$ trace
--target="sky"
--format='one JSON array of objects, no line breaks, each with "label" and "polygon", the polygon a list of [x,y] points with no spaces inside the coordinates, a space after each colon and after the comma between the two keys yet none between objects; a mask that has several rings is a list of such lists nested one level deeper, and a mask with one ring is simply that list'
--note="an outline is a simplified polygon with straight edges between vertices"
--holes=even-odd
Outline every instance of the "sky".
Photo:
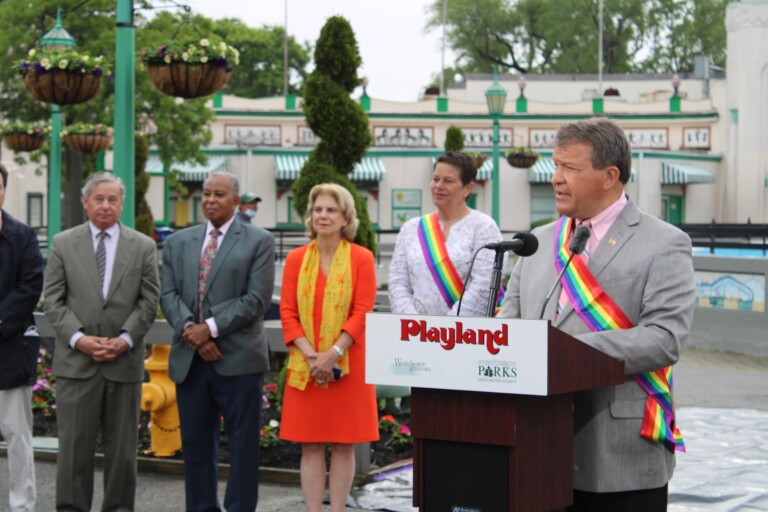
[{"label": "sky", "polygon": [[[239,18],[249,26],[283,25],[285,20],[285,2],[287,2],[288,33],[300,42],[309,41],[313,46],[326,19],[335,15],[344,16],[350,23],[355,33],[363,62],[359,74],[368,78],[368,95],[376,99],[407,102],[416,101],[434,76],[438,76],[441,68],[441,29],[425,30],[427,15],[424,9],[434,0],[387,0],[381,1],[359,0],[183,0],[194,12],[215,19],[230,17]],[[446,49],[445,66],[451,66],[453,57],[450,51]]]}]

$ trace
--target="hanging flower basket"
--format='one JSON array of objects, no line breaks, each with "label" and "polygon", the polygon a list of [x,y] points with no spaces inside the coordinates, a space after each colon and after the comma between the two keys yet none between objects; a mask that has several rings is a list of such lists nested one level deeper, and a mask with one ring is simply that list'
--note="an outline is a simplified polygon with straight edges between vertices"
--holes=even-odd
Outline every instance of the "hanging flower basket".
[{"label": "hanging flower basket", "polygon": [[42,146],[50,132],[50,127],[42,125],[26,123],[11,123],[0,128],[0,132],[3,136],[6,146],[10,149],[16,152],[27,151],[34,151],[38,149]]},{"label": "hanging flower basket", "polygon": [[239,64],[239,51],[223,42],[213,43],[207,39],[195,40],[173,41],[155,48],[142,49],[141,54],[142,62],[147,65],[150,79],[154,86],[160,91],[168,95],[185,98],[196,98],[210,95],[222,88],[228,81],[234,66]]},{"label": "hanging flower basket", "polygon": [[508,162],[512,167],[521,168],[530,168],[535,164],[538,158],[538,154],[530,149],[522,147],[518,147],[510,150],[505,154]]},{"label": "hanging flower basket", "polygon": [[475,165],[476,169],[480,169],[484,163],[488,158],[487,156],[482,153],[478,152],[466,152],[467,156],[469,156],[473,161]]},{"label": "hanging flower basket", "polygon": [[113,134],[112,128],[99,124],[75,123],[62,130],[61,136],[66,145],[72,150],[83,153],[97,153],[108,149],[111,143]]},{"label": "hanging flower basket", "polygon": [[78,104],[88,101],[98,93],[103,74],[109,70],[105,67],[103,57],[92,57],[87,54],[80,54],[74,50],[52,51],[44,51],[33,49],[29,51],[28,58],[18,62],[18,70],[23,76],[25,86],[35,99],[47,103],[62,105]]}]

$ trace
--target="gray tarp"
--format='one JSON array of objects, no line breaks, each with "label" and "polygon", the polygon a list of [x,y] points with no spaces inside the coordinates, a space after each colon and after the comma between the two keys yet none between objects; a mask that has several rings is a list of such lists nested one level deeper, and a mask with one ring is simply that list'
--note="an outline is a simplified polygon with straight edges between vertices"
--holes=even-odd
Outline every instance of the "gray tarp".
[{"label": "gray tarp", "polygon": [[[670,483],[669,512],[693,512],[768,511],[768,412],[739,409],[682,408],[677,411],[677,420],[685,440],[687,452],[678,454],[675,475]],[[378,480],[352,491],[350,505],[365,509],[398,512],[413,512],[417,510],[411,506],[413,480],[412,465],[404,464],[381,474]]]}]

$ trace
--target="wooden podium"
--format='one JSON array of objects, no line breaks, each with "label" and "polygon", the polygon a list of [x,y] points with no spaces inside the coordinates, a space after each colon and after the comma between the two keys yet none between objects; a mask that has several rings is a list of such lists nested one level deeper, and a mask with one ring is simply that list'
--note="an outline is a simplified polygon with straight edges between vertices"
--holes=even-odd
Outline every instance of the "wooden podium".
[{"label": "wooden podium", "polygon": [[[431,368],[411,381],[411,428],[414,439],[414,504],[423,512],[464,512],[545,511],[562,509],[571,504],[573,484],[573,392],[624,383],[624,363],[612,358],[542,321],[491,319],[467,319],[369,314],[367,336],[367,382],[405,385],[410,377],[399,369],[403,366]],[[480,342],[455,343],[451,348],[433,337],[454,325],[454,335],[485,331],[507,334],[506,345]],[[457,374],[462,375],[475,364],[483,378],[450,384],[451,356]],[[479,388],[499,374],[516,377],[507,379],[510,392],[499,391],[503,384],[486,391]],[[524,386],[520,374],[531,375],[535,392],[525,394],[514,390]],[[422,327],[415,335],[415,321]]]}]

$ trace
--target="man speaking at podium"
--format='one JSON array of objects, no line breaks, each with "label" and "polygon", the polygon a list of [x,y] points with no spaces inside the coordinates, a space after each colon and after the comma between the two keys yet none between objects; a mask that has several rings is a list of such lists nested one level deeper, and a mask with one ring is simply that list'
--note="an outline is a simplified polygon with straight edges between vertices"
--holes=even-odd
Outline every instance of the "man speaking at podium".
[{"label": "man speaking at podium", "polygon": [[[574,400],[574,504],[568,511],[666,511],[669,481],[674,471],[676,450],[684,451],[683,438],[675,423],[672,402],[672,367],[681,355],[691,324],[696,293],[690,239],[684,232],[644,212],[624,194],[623,187],[630,177],[631,155],[629,144],[621,128],[607,119],[593,119],[562,126],[556,137],[553,158],[556,168],[552,181],[559,219],[534,231],[541,243],[538,253],[517,262],[507,287],[507,296],[498,317],[538,319],[541,313],[555,327],[625,363],[626,381],[621,385],[576,393]],[[590,235],[583,251],[573,258],[547,304],[547,294],[571,255],[569,241],[576,227],[586,225]]]}]

